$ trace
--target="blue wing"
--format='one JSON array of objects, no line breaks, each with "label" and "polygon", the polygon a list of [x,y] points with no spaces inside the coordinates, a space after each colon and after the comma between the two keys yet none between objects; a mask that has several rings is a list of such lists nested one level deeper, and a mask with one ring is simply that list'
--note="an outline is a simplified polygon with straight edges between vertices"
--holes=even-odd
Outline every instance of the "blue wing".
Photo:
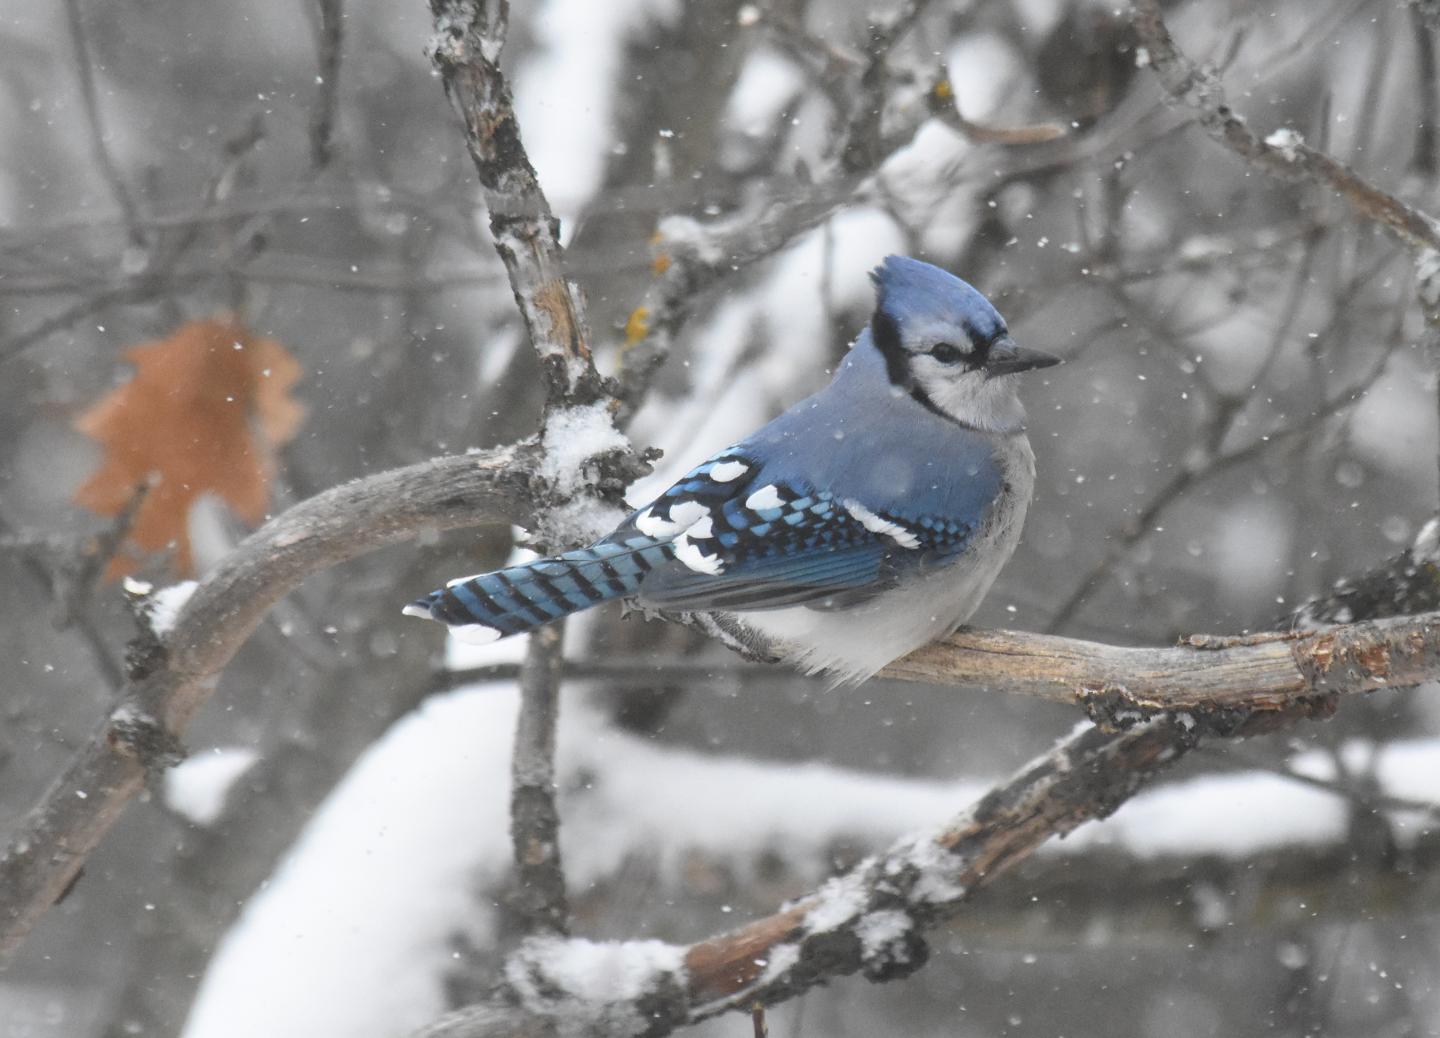
[{"label": "blue wing", "polygon": [[668,538],[673,557],[643,576],[638,597],[649,606],[683,610],[762,610],[802,604],[817,608],[853,605],[893,585],[898,575],[908,568],[945,560],[963,551],[974,531],[973,525],[939,516],[904,517],[867,507],[865,503],[792,481],[767,481],[760,464],[732,449],[698,467],[646,508],[634,513],[612,537],[623,539],[639,533]]}]

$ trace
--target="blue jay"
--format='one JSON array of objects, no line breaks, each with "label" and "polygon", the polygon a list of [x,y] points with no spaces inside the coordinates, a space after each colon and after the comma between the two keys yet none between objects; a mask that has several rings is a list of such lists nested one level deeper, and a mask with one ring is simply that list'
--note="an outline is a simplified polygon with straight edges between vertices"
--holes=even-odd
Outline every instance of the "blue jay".
[{"label": "blue jay", "polygon": [[972,615],[1018,542],[1036,476],[1015,374],[1058,363],[1059,357],[1015,345],[999,312],[972,286],[931,264],[893,255],[872,273],[878,305],[829,385],[744,439],[700,464],[648,505],[630,514],[612,534],[585,548],[459,580],[405,607],[405,613],[446,622],[460,638],[484,642],[527,631],[612,598],[630,598],[657,609],[731,613],[750,639],[811,672],[827,671],[840,683],[864,681],[891,661],[955,629]]}]

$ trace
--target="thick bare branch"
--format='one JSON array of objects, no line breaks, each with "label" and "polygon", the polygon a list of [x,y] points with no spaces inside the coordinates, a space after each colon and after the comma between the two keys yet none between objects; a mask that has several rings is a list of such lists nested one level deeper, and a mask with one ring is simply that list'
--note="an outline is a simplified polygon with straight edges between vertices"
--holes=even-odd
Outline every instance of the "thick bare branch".
[{"label": "thick bare branch", "polygon": [[924,966],[928,953],[922,932],[942,922],[970,897],[1050,837],[1107,814],[1194,743],[1191,729],[1171,718],[1157,718],[1115,736],[1089,728],[1063,742],[935,832],[906,837],[783,910],[721,936],[686,947],[647,942],[584,945],[591,962],[610,956],[615,976],[626,975],[629,989],[600,996],[574,988],[580,978],[566,974],[564,940],[543,939],[527,942],[509,959],[505,984],[491,1002],[458,1011],[417,1033],[416,1038],[467,1038],[516,1033],[543,1021],[562,1022],[562,1034],[584,1034],[603,1024],[604,1033],[658,1038],[687,1023],[759,1002],[774,1004],[835,977],[860,972],[875,981],[901,978]]},{"label": "thick bare branch", "polygon": [[508,0],[431,0],[437,30],[430,46],[431,58],[443,77],[448,95],[464,123],[467,145],[479,176],[497,251],[505,265],[532,344],[542,360],[550,403],[591,404],[607,395],[592,362],[583,304],[578,289],[565,277],[559,227],[524,149],[508,83],[498,64],[508,26]]},{"label": "thick bare branch", "polygon": [[1440,612],[1360,623],[1302,635],[1262,635],[1249,638],[1194,636],[1176,648],[1126,648],[1020,632],[963,630],[887,666],[882,676],[1037,697],[1082,705],[1096,719],[1110,724],[1161,711],[1195,711],[1198,715],[1284,711],[1336,695],[1412,686],[1440,675]]},{"label": "thick bare branch", "polygon": [[521,701],[512,761],[511,806],[511,834],[518,887],[516,902],[529,934],[568,934],[568,909],[559,840],[559,814],[556,802],[555,751],[559,687],[561,682],[563,622],[539,629],[531,635],[520,677]]}]

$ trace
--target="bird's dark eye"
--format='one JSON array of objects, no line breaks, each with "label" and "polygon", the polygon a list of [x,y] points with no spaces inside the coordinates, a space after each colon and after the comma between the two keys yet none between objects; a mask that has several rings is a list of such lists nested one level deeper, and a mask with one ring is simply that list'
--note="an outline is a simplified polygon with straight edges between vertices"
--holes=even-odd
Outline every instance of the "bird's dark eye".
[{"label": "bird's dark eye", "polygon": [[944,364],[953,364],[961,362],[966,359],[967,354],[953,344],[942,342],[932,347],[929,352],[932,357]]}]

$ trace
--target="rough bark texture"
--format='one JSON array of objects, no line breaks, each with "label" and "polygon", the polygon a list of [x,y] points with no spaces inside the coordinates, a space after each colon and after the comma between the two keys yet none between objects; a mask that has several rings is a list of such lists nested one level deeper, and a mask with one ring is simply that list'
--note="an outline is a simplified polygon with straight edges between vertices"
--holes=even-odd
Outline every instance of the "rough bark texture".
[{"label": "rough bark texture", "polygon": [[882,672],[885,677],[932,682],[1080,704],[1095,720],[1112,727],[1163,711],[1191,712],[1224,729],[1227,714],[1293,710],[1299,704],[1315,705],[1333,694],[1412,686],[1428,679],[1440,666],[1440,614],[1429,613],[1337,627],[1316,633],[1266,634],[1250,637],[1192,636],[1176,648],[1124,648],[1052,636],[1003,631],[961,631],[891,664]]},{"label": "rough bark texture", "polygon": [[497,3],[432,0],[437,32],[431,43],[431,55],[456,110],[464,122],[466,143],[480,179],[496,249],[507,269],[532,346],[540,357],[551,405],[592,403],[607,394],[592,363],[582,299],[564,273],[559,222],[551,211],[523,145],[508,83],[498,66],[508,23],[508,0]]},{"label": "rough bark texture", "polygon": [[511,807],[511,833],[516,871],[515,905],[528,933],[567,934],[569,929],[565,881],[561,863],[554,759],[562,661],[562,624],[542,628],[531,635],[520,677],[521,701],[512,762]]}]

